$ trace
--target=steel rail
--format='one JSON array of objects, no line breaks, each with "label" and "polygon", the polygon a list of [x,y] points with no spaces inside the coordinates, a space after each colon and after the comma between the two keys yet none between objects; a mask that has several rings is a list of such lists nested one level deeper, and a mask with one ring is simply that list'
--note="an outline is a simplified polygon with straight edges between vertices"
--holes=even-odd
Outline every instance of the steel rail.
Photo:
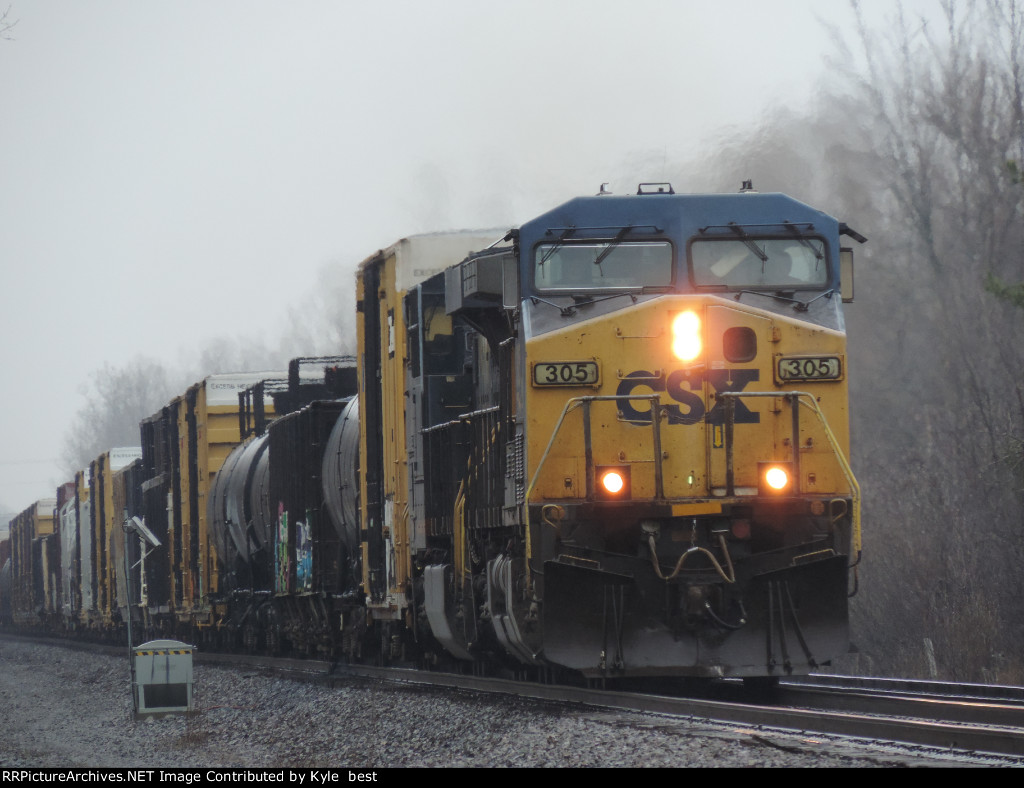
[{"label": "steel rail", "polygon": [[[990,688],[964,684],[973,694],[945,698],[934,692],[923,694],[905,690],[889,691],[808,686],[795,681],[782,684],[772,705],[711,698],[697,698],[549,684],[408,669],[339,664],[317,659],[292,659],[195,651],[195,662],[228,668],[257,668],[282,677],[334,687],[367,680],[392,684],[451,689],[578,705],[596,709],[655,714],[772,730],[791,735],[844,737],[868,746],[909,745],[929,747],[948,755],[1008,757],[1024,765],[1024,701],[1019,688],[1008,688],[1015,697],[1008,701],[980,699],[975,695]],[[120,654],[120,647],[78,643],[64,639],[14,637],[50,645]],[[742,690],[738,683],[724,686],[735,695]],[[779,701],[802,703],[800,707],[779,705]],[[933,683],[949,691],[958,686]],[[895,682],[913,687],[922,682]],[[828,681],[821,676],[811,681]]]},{"label": "steel rail", "polygon": [[[840,736],[875,744],[883,741],[895,744],[924,746],[967,754],[977,753],[1024,758],[1024,708],[1008,708],[999,712],[1004,715],[1017,714],[1015,727],[1005,727],[989,722],[958,722],[919,718],[906,718],[862,711],[838,711],[815,707],[799,708],[584,688],[409,670],[344,666],[336,669],[330,679],[331,684],[349,678],[371,678],[392,682],[443,687],[541,700],[585,705],[590,707],[703,719],[723,723],[772,728],[803,734]],[[941,712],[941,705],[932,703],[932,712]]]}]

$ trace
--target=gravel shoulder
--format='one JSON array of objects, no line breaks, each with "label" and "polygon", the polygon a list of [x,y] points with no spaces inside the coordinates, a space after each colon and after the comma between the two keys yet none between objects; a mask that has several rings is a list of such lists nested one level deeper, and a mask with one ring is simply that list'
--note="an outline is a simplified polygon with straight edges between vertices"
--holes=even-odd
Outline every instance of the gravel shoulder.
[{"label": "gravel shoulder", "polygon": [[202,767],[384,768],[401,767],[865,767],[908,765],[905,755],[851,748],[832,742],[738,730],[703,722],[653,715],[607,713],[452,691],[358,682],[332,689],[243,670],[195,664],[194,692],[197,714],[144,721],[132,720],[128,659],[0,638],[0,768],[55,767],[189,768]]}]

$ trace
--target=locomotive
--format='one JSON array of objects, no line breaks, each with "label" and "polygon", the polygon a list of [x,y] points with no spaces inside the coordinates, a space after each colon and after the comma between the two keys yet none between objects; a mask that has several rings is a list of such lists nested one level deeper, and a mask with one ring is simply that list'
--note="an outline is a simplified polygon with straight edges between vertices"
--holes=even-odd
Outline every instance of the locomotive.
[{"label": "locomotive", "polygon": [[[154,636],[178,636],[212,647],[317,654],[351,660],[601,680],[634,677],[774,677],[813,670],[849,649],[848,612],[861,550],[860,493],[849,458],[848,376],[843,303],[852,300],[853,254],[840,239],[867,240],[838,220],[780,193],[678,194],[667,184],[642,184],[635,195],[578,197],[510,231],[443,233],[406,238],[362,261],[356,275],[356,357],[295,361],[285,375],[212,376],[141,424],[141,456],[115,471],[108,460],[60,494],[65,509],[31,543],[79,544],[77,563],[50,559],[49,567],[91,567],[89,605],[54,575],[52,599],[9,596],[33,565],[18,535],[0,601],[51,627],[117,630],[129,619]],[[99,517],[100,488],[122,491]],[[56,540],[57,531],[76,528],[88,537]],[[303,379],[300,361],[316,369]]]}]

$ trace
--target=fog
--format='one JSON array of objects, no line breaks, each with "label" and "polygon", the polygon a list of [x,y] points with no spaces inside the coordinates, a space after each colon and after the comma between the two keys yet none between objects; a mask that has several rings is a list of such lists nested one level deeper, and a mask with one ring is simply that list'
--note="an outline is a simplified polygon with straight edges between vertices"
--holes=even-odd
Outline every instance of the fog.
[{"label": "fog", "polygon": [[[323,281],[347,275],[365,256],[409,234],[434,230],[515,225],[573,196],[595,192],[606,180],[615,192],[633,191],[639,181],[661,180],[714,153],[738,129],[747,135],[780,107],[797,114],[831,78],[835,48],[826,28],[844,29],[852,18],[845,4],[790,0],[512,2],[500,5],[473,2],[175,2],[13,0],[0,50],[0,265],[3,273],[0,438],[0,509],[18,512],[69,478],[60,461],[63,444],[95,371],[143,357],[202,377],[210,349],[240,340],[273,350],[322,304]],[[883,20],[890,2],[862,2],[868,19]],[[677,192],[695,188],[676,179]]]}]

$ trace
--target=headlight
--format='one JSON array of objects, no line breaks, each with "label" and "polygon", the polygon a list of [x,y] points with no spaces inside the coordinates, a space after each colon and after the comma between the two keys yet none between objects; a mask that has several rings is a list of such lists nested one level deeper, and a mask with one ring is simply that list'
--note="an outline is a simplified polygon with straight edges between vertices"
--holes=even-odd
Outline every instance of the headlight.
[{"label": "headlight", "polygon": [[758,466],[758,491],[761,496],[779,496],[793,494],[794,483],[792,463],[787,462],[760,462]]},{"label": "headlight", "polygon": [[701,324],[700,319],[694,311],[686,311],[676,315],[672,323],[672,349],[675,356],[682,361],[691,361],[699,357],[702,351]]},{"label": "headlight", "polygon": [[773,489],[779,491],[784,489],[787,485],[789,481],[788,475],[786,471],[779,467],[771,467],[766,471],[765,480],[768,486]]},{"label": "headlight", "polygon": [[596,466],[596,497],[602,500],[624,500],[630,498],[630,467],[626,466]]},{"label": "headlight", "polygon": [[624,479],[621,474],[615,471],[608,471],[601,479],[602,485],[606,492],[615,495],[621,492],[625,485]]}]

